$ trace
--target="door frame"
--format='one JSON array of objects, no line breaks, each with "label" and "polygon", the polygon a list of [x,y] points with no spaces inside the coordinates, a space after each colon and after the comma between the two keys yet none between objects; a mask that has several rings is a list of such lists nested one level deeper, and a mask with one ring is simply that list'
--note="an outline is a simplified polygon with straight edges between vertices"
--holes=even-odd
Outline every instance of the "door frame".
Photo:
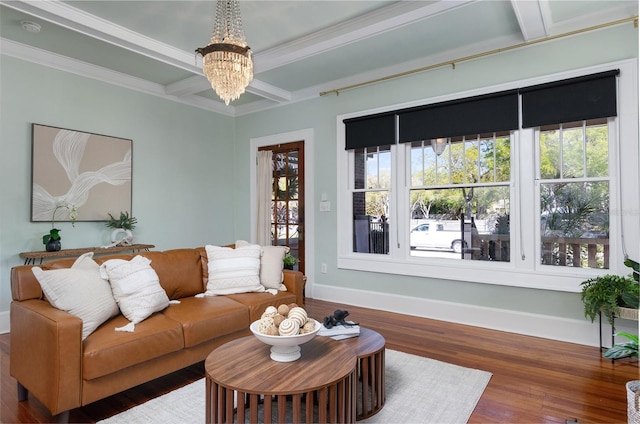
[{"label": "door frame", "polygon": [[307,279],[305,290],[308,296],[312,297],[312,291],[315,274],[315,224],[314,170],[313,154],[314,150],[314,133],[313,128],[301,130],[250,139],[250,214],[251,220],[250,231],[252,243],[257,239],[257,223],[255,218],[257,211],[257,152],[260,147],[302,141],[304,145],[305,175],[305,200],[304,204],[305,228],[304,240],[305,244],[305,275]]}]

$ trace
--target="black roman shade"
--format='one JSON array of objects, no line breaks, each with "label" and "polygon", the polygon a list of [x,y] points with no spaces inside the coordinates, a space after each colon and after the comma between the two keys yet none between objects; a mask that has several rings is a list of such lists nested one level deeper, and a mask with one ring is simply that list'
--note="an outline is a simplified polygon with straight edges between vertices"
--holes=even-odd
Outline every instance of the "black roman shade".
[{"label": "black roman shade", "polygon": [[346,150],[357,149],[367,147],[391,145],[396,143],[396,116],[394,112],[385,113],[348,119],[343,120],[345,126]]},{"label": "black roman shade", "polygon": [[619,69],[605,72],[532,86],[520,89],[522,97],[522,128],[527,128],[560,123],[617,116],[616,76],[619,75]]},{"label": "black roman shade", "polygon": [[518,116],[518,90],[511,90],[491,94],[460,99],[402,110],[398,111],[399,119],[399,142],[410,142],[445,137],[451,137],[496,132],[517,129],[519,125]]}]

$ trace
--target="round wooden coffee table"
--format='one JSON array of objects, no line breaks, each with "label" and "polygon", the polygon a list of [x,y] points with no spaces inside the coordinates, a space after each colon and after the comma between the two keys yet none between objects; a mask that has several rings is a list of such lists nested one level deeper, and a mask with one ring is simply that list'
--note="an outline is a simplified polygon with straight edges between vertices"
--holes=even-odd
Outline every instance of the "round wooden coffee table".
[{"label": "round wooden coffee table", "polygon": [[378,333],[370,329],[361,327],[359,336],[340,341],[354,350],[358,361],[357,368],[357,394],[355,402],[356,404],[356,420],[360,420],[368,418],[380,411],[385,402],[385,338]]},{"label": "round wooden coffee table", "polygon": [[301,345],[301,358],[292,362],[277,362],[270,359],[270,347],[251,335],[227,343],[215,349],[205,360],[206,382],[206,423],[250,422],[316,422],[353,423],[356,417],[354,402],[356,391],[356,357],[353,349],[346,344],[328,338],[317,336],[306,344]]}]

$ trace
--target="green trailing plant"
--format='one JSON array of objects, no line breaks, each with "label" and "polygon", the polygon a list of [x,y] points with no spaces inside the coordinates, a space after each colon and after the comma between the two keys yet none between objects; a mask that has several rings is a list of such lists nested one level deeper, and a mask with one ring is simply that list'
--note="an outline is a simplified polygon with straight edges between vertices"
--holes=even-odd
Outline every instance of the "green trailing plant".
[{"label": "green trailing plant", "polygon": [[638,344],[639,340],[638,336],[625,332],[619,332],[614,335],[624,337],[629,341],[614,344],[614,346],[606,350],[603,354],[604,358],[612,359],[616,359],[626,357],[639,357],[638,350]]},{"label": "green trailing plant", "polygon": [[117,229],[134,230],[137,220],[135,217],[129,216],[128,212],[120,212],[119,218],[116,218],[112,215],[110,213],[108,214],[110,218],[105,224],[109,228]]},{"label": "green trailing plant", "polygon": [[607,274],[586,280],[581,283],[582,288],[581,297],[584,304],[584,308],[585,316],[591,319],[592,323],[600,312],[605,316],[611,325],[613,325],[615,315],[619,315],[619,307],[624,307],[637,308],[637,303],[635,306],[626,303],[623,299],[623,293],[637,293],[638,284],[631,276],[620,276]]}]

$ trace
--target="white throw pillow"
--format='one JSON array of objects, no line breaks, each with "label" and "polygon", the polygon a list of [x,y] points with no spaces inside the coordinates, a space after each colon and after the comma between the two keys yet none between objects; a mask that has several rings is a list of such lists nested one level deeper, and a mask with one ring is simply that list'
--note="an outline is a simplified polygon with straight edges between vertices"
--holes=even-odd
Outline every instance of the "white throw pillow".
[{"label": "white throw pillow", "polygon": [[205,246],[208,262],[208,281],[205,295],[222,295],[252,292],[262,292],[266,289],[260,284],[260,265],[261,247],[258,245],[249,245],[233,248],[217,246],[207,245]]},{"label": "white throw pillow", "polygon": [[[261,246],[262,252],[260,262],[260,283],[267,289],[274,289],[282,291],[286,291],[287,289],[283,283],[284,277],[283,273],[284,265],[283,261],[285,254],[289,252],[290,248],[286,246],[269,246]],[[250,245],[249,242],[242,240],[237,240],[235,244],[236,248]]]},{"label": "white throw pillow", "polygon": [[114,297],[119,306],[122,313],[133,325],[142,321],[155,312],[165,309],[169,304],[168,296],[160,284],[158,275],[150,265],[151,259],[138,255],[128,261],[121,259],[113,259],[105,261],[100,267],[102,277],[109,280]]},{"label": "white throw pillow", "polygon": [[284,265],[283,260],[286,253],[289,252],[290,248],[285,246],[262,246],[262,251],[260,273],[260,281],[263,286],[268,289],[276,289],[282,291],[286,291],[286,287],[283,283],[284,279],[283,269]]},{"label": "white throw pillow", "polygon": [[89,252],[79,256],[70,268],[50,270],[45,271],[38,267],[33,267],[32,270],[49,302],[56,308],[65,311],[82,319],[82,341],[105,321],[119,313],[118,307],[114,299],[108,282],[101,278],[98,264],[92,258],[94,252]]}]

